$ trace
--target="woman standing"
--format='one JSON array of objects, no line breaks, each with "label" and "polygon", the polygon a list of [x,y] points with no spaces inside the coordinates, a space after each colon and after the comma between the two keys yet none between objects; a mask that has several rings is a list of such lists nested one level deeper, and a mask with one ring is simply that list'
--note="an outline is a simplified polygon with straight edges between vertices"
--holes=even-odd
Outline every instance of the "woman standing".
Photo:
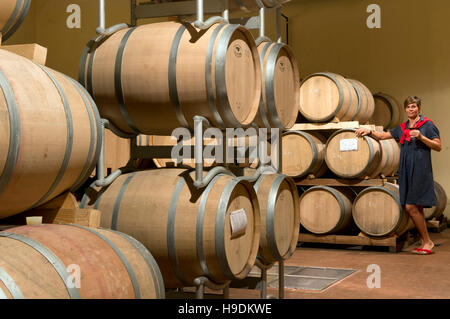
[{"label": "woman standing", "polygon": [[412,219],[419,233],[422,243],[421,247],[413,250],[414,253],[427,255],[432,253],[434,245],[429,236],[423,211],[424,207],[430,207],[435,205],[434,186],[431,158],[431,150],[441,152],[441,143],[439,131],[432,121],[420,114],[421,108],[421,98],[409,96],[404,102],[404,106],[408,119],[406,122],[392,129],[388,132],[379,132],[361,128],[356,130],[356,136],[369,136],[375,139],[380,140],[393,138],[401,144],[401,148],[399,168],[399,181],[400,201],[403,206]]}]

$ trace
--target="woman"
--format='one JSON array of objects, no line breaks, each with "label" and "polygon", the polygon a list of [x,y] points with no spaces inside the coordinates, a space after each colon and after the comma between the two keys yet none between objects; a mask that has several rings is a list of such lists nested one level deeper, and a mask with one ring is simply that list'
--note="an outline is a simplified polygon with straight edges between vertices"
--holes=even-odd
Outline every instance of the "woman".
[{"label": "woman", "polygon": [[434,185],[431,160],[431,150],[441,152],[441,143],[439,131],[432,121],[420,114],[421,108],[421,100],[415,96],[413,97],[409,96],[404,102],[404,106],[408,119],[406,122],[392,129],[388,132],[379,132],[361,128],[356,130],[356,136],[369,136],[375,139],[380,140],[393,138],[401,144],[401,148],[399,168],[399,181],[400,201],[403,206],[412,219],[419,233],[422,243],[421,247],[413,250],[414,253],[427,255],[432,253],[434,245],[429,236],[423,211],[424,207],[430,207],[435,205]]}]

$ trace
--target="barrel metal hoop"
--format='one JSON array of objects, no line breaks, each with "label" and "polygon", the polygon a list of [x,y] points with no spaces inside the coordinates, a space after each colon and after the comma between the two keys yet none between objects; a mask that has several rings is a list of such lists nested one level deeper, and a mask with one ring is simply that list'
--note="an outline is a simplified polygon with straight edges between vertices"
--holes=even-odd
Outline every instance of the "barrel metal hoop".
[{"label": "barrel metal hoop", "polygon": [[63,105],[65,113],[67,125],[67,133],[66,148],[63,161],[57,176],[50,188],[47,192],[37,203],[32,206],[33,208],[38,206],[44,202],[54,191],[60,182],[64,175],[66,171],[71,156],[73,145],[73,139],[74,135],[72,114],[71,113],[71,109],[66,95],[62,88],[54,76],[47,69],[47,68],[39,64],[34,63],[44,71],[53,83],[60,95]]},{"label": "barrel metal hoop", "polygon": [[304,173],[296,176],[294,176],[298,178],[303,177],[310,173],[314,167],[314,166],[318,159],[318,150],[317,146],[314,141],[308,133],[301,131],[287,131],[287,132],[283,134],[283,136],[293,134],[295,134],[305,138],[309,143],[312,149],[312,158],[311,162],[309,166],[305,171]]},{"label": "barrel metal hoop", "polygon": [[348,80],[355,91],[357,96],[358,105],[357,106],[357,110],[354,116],[353,116],[351,120],[353,121],[354,120],[360,115],[362,106],[362,94],[360,89],[357,84],[353,83],[353,81]]},{"label": "barrel metal hoop", "polygon": [[[20,289],[17,285],[12,277],[1,267],[0,268],[0,280],[5,286],[7,288],[13,299],[24,299],[23,293],[22,293]],[[0,288],[0,293],[4,293],[3,292]],[[0,299],[2,299],[2,294],[1,296],[0,294]],[[6,294],[3,298],[7,299],[6,298]]]},{"label": "barrel metal hoop", "polygon": [[82,229],[91,233],[103,240],[116,254],[119,258],[126,269],[132,283],[132,284],[136,299],[141,299],[141,295],[138,281],[131,265],[124,254],[120,250],[112,241],[105,236],[91,228],[79,225],[73,224],[66,224],[66,225]]},{"label": "barrel metal hoop", "polygon": [[128,241],[138,252],[142,256],[150,270],[153,280],[157,286],[156,295],[157,293],[157,299],[165,299],[165,291],[163,279],[162,275],[155,259],[144,245],[134,238],[126,234],[121,232],[108,229],[103,229],[103,230],[115,233],[119,235]]},{"label": "barrel metal hoop", "polygon": [[[367,115],[369,108],[369,98],[367,92],[364,88],[363,86],[362,92],[362,96],[363,94],[366,101],[366,105],[367,103],[365,113]],[[359,81],[353,80],[355,81],[361,85],[362,87],[362,83],[359,82]],[[368,120],[367,118],[366,122]]]},{"label": "barrel metal hoop", "polygon": [[326,72],[321,72],[313,74],[307,78],[318,75],[324,76],[330,79],[334,82],[338,89],[339,93],[339,100],[338,105],[334,113],[329,116],[322,121],[325,122],[332,120],[340,111],[343,106],[344,96],[344,92],[342,87],[337,79],[333,74]]},{"label": "barrel metal hoop", "polygon": [[275,70],[277,63],[277,58],[280,52],[283,48],[285,44],[277,43],[271,48],[268,58],[266,71],[265,76],[265,88],[267,108],[270,116],[271,121],[274,125],[276,127],[281,129],[285,128],[281,121],[279,117],[275,102],[275,88],[274,84],[275,74]]},{"label": "barrel metal hoop", "polygon": [[196,240],[197,252],[201,268],[205,276],[212,279],[212,277],[207,265],[203,245],[203,234],[204,218],[207,200],[209,196],[211,190],[214,184],[221,175],[219,174],[213,178],[206,188],[201,197],[199,205],[197,221],[196,230]]},{"label": "barrel metal hoop", "polygon": [[[391,159],[391,155],[390,152],[386,152],[388,151],[384,152],[382,152],[386,154],[386,164],[388,164],[389,163]],[[380,140],[381,144],[383,144],[386,149],[389,148],[389,142],[386,140]],[[383,172],[385,168],[386,167],[382,167],[381,170],[381,172]],[[392,155],[394,155],[394,151],[393,149]]]},{"label": "barrel metal hoop", "polygon": [[[96,53],[96,50],[100,42],[104,37],[105,36],[99,36],[101,37],[95,39],[92,48],[85,48],[89,50],[85,51],[84,51],[86,55],[86,60],[87,58],[87,54],[90,52],[89,60],[87,62],[88,64],[87,69],[86,84],[84,85],[88,91],[92,96],[94,96],[93,87],[93,66]],[[84,80],[83,82],[79,81],[84,84]]]},{"label": "barrel metal hoop", "polygon": [[0,32],[2,33],[3,37],[3,41],[7,40],[5,35],[6,35],[13,24],[14,21],[19,13],[19,9],[21,8],[23,0],[16,0],[16,4],[14,8],[12,13],[7,22],[3,28]]},{"label": "barrel metal hoop", "polygon": [[116,98],[119,103],[120,110],[122,115],[126,121],[127,125],[137,134],[141,134],[140,130],[135,126],[131,118],[127,109],[123,94],[122,79],[122,67],[123,57],[127,42],[132,33],[136,30],[137,27],[133,27],[128,30],[122,39],[117,52],[115,64],[114,78]]},{"label": "barrel metal hoop", "polygon": [[86,74],[87,74],[86,65],[89,53],[94,54],[91,50],[91,48],[95,45],[97,37],[95,38],[90,40],[86,46],[83,50],[80,60],[79,66],[78,69],[78,82],[84,87],[86,87],[87,83]]},{"label": "barrel metal hoop", "polygon": [[391,111],[391,116],[389,121],[387,125],[386,124],[386,128],[388,128],[392,127],[395,121],[394,122],[395,115],[394,117],[394,113],[397,114],[398,112],[398,111],[395,107],[390,98],[384,94],[380,93],[376,93],[375,95],[374,93],[374,97],[377,97],[385,101]]},{"label": "barrel metal hoop", "polygon": [[84,166],[79,176],[70,191],[74,191],[85,181],[86,175],[90,173],[88,170],[89,168],[89,164],[91,163],[94,149],[95,139],[95,135],[94,128],[95,128],[93,116],[89,103],[85,96],[83,94],[80,88],[76,85],[74,80],[66,76],[66,78],[70,81],[77,91],[83,100],[89,118],[90,130],[90,144],[87,158]]},{"label": "barrel metal hoop", "polygon": [[97,134],[96,141],[96,149],[91,164],[86,173],[88,174],[93,171],[94,167],[97,165],[100,155],[100,150],[101,152],[103,142],[102,137],[103,127],[101,123],[101,120],[99,112],[97,107],[96,104],[91,96],[87,91],[85,88],[75,81],[73,81],[74,84],[79,87],[82,92],[84,92],[85,95],[90,103],[94,116],[96,127]]},{"label": "barrel metal hoop", "polygon": [[286,175],[280,174],[275,179],[272,184],[270,188],[267,202],[266,217],[266,229],[267,241],[273,258],[279,261],[283,260],[283,256],[280,253],[276,243],[275,234],[275,226],[274,224],[277,195],[279,189],[286,177]]},{"label": "barrel metal hoop", "polygon": [[242,126],[236,118],[233,113],[228,98],[226,83],[226,57],[230,40],[235,31],[241,26],[237,25],[229,24],[219,38],[219,41],[217,47],[215,59],[215,73],[216,93],[218,105],[221,110],[227,125],[231,125],[233,127],[240,127]]},{"label": "barrel metal hoop", "polygon": [[206,55],[205,76],[207,94],[208,102],[209,107],[214,119],[221,128],[226,128],[226,124],[223,121],[221,115],[218,110],[216,104],[215,99],[212,82],[212,62],[215,43],[219,33],[227,24],[221,24],[215,28],[211,36],[208,46]]},{"label": "barrel metal hoop", "polygon": [[65,265],[54,252],[39,242],[33,239],[20,234],[18,234],[2,231],[4,232],[0,232],[0,237],[4,237],[16,240],[21,242],[29,246],[41,254],[54,268],[62,280],[71,299],[81,299],[79,291],[76,287],[68,287],[68,279],[71,278],[71,274],[68,271]]},{"label": "barrel metal hoop", "polygon": [[374,158],[375,156],[375,152],[372,144],[370,141],[370,137],[366,136],[363,136],[364,140],[367,142],[369,149],[369,159],[367,164],[365,168],[363,169],[362,174],[366,174],[368,170],[372,167]]},{"label": "barrel metal hoop", "polygon": [[337,230],[344,220],[344,216],[343,212],[345,211],[345,205],[343,200],[337,191],[331,187],[324,186],[336,199],[338,201],[341,211],[340,217],[338,222],[335,226],[330,232],[331,233],[332,233]]},{"label": "barrel metal hoop", "polygon": [[173,40],[169,56],[168,75],[169,90],[170,100],[171,101],[177,118],[180,125],[186,128],[189,128],[189,125],[183,113],[179,100],[177,84],[177,76],[176,71],[177,67],[178,51],[181,40],[183,35],[186,30],[186,25],[181,25],[177,31]]},{"label": "barrel metal hoop", "polygon": [[185,184],[185,179],[181,176],[179,176],[179,179],[173,192],[169,208],[169,211],[167,227],[167,241],[168,253],[171,265],[174,272],[180,282],[186,286],[192,286],[192,283],[189,283],[184,277],[181,271],[176,250],[175,239],[175,224],[177,208],[179,197],[183,188]]},{"label": "barrel metal hoop", "polygon": [[7,40],[11,35],[15,33],[20,26],[24,20],[30,8],[31,2],[31,0],[25,0],[22,10],[18,19],[11,29],[4,35],[4,40]]},{"label": "barrel metal hoop", "polygon": [[[344,84],[348,91],[349,95],[349,100],[348,104],[349,106],[345,112],[342,116],[342,118],[346,118],[345,117],[349,112],[351,107],[352,99],[351,91],[352,89],[351,85],[344,77]],[[352,117],[351,120],[358,114],[356,112],[355,116]],[[338,114],[337,112],[336,114]]]},{"label": "barrel metal hoop", "polygon": [[27,15],[30,8],[31,2],[31,0],[25,0],[22,10],[18,19],[12,28],[6,33],[4,37],[6,41],[12,34],[14,34],[15,33],[22,23]]},{"label": "barrel metal hoop", "polygon": [[[113,211],[111,223],[111,229],[116,230],[117,230],[118,218],[118,217],[120,210],[121,202],[124,194],[131,180],[136,174],[138,172],[133,172],[127,177],[123,183],[115,201]],[[99,202],[100,201],[100,197],[98,201]]]},{"label": "barrel metal hoop", "polygon": [[21,131],[20,114],[12,87],[3,71],[0,69],[0,88],[2,91],[5,98],[9,116],[10,133],[9,148],[4,169],[0,176],[0,194],[4,191],[12,176],[17,163],[20,149],[21,139]]},{"label": "barrel metal hoop", "polygon": [[[267,128],[271,128],[271,125],[267,116],[269,113],[264,102],[263,95],[264,93],[262,89],[261,92],[261,96],[259,106],[259,110],[258,110],[264,125]],[[267,51],[272,44],[271,42],[267,42],[264,46],[261,52],[260,57],[261,71],[263,75],[266,73],[264,69],[265,64],[264,63],[265,58]],[[264,89],[267,90],[267,84]],[[265,90],[266,96],[267,96],[267,92]]]},{"label": "barrel metal hoop", "polygon": [[239,8],[245,7],[242,1],[240,0],[234,0],[234,1]]},{"label": "barrel metal hoop", "polygon": [[215,231],[215,242],[216,254],[218,259],[219,265],[223,272],[226,277],[232,280],[235,276],[229,266],[226,255],[225,242],[225,224],[227,212],[228,204],[233,191],[236,186],[240,181],[235,179],[233,179],[226,185],[222,194],[219,202],[216,216]]}]

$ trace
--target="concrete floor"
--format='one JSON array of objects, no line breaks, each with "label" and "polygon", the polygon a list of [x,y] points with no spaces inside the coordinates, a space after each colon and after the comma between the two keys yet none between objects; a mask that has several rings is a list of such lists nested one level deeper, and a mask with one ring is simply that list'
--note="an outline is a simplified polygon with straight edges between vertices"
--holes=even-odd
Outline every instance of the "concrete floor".
[{"label": "concrete floor", "polygon": [[[321,291],[285,289],[285,299],[319,299],[323,298],[332,299],[389,299],[394,298],[398,299],[427,298],[435,299],[450,298],[450,228],[440,233],[430,233],[432,240],[440,246],[433,248],[434,254],[424,256],[412,254],[410,251],[417,246],[412,245],[404,248],[400,253],[390,253],[382,248],[358,249],[339,249],[332,246],[308,247],[299,246],[293,256],[285,262],[286,266],[299,266],[345,268],[357,269],[357,271],[340,281]],[[380,268],[380,288],[369,288],[367,284],[368,277],[374,273],[366,271],[370,264],[377,264]],[[247,289],[230,288],[230,299],[249,298],[259,298],[259,291]],[[267,287],[267,293],[276,296],[278,289]]]}]

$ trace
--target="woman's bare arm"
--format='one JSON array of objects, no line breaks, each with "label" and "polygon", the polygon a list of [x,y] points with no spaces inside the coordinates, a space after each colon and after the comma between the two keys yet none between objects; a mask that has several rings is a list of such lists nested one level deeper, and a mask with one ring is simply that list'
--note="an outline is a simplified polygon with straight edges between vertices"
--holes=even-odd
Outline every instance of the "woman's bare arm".
[{"label": "woman's bare arm", "polygon": [[389,139],[393,138],[390,132],[381,132],[367,129],[363,128],[360,128],[355,131],[356,135],[360,137],[365,136],[369,136],[377,140],[382,140]]},{"label": "woman's bare arm", "polygon": [[419,130],[411,130],[410,134],[412,138],[413,137],[414,137],[421,141],[427,146],[433,150],[440,152],[442,148],[441,141],[439,138],[436,138],[430,139],[421,134]]}]

